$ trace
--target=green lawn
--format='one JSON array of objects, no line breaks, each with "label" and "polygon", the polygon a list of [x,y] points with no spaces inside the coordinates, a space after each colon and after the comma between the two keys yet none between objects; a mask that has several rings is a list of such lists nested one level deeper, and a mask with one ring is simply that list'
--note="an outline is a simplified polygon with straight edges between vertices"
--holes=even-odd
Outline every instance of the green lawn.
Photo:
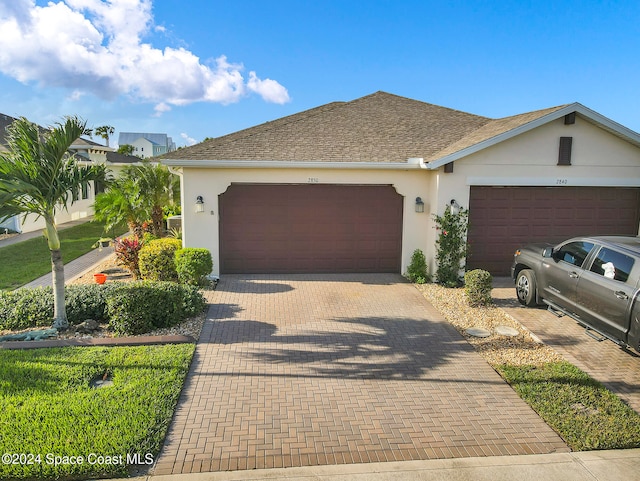
[{"label": "green lawn", "polygon": [[[12,290],[51,272],[51,262],[50,253],[45,239],[43,236],[0,248],[0,289]],[[103,235],[104,225],[100,223],[88,222],[83,224],[68,228],[60,231],[61,247],[64,262],[66,263],[92,250],[92,245]],[[121,229],[120,234],[127,229]]]},{"label": "green lawn", "polygon": [[496,366],[497,371],[511,384],[516,391],[553,429],[557,431],[574,451],[605,449],[620,449],[640,447],[640,415],[624,403],[617,396],[576,367],[566,362],[556,362],[538,366],[518,366],[506,365]]},{"label": "green lawn", "polygon": [[[179,396],[194,350],[194,344],[128,347],[87,347],[0,351],[0,454],[4,454],[0,468],[0,479],[15,478],[33,478],[86,477],[126,475],[128,467],[135,464],[152,463],[159,452]],[[92,380],[99,379],[106,373],[113,378],[113,386],[98,388],[92,386]]]}]

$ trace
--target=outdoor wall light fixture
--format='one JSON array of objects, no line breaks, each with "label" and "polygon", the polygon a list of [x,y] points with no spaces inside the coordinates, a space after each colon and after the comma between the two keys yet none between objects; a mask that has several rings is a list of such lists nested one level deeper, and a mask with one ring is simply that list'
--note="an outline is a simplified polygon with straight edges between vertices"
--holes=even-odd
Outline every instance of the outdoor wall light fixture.
[{"label": "outdoor wall light fixture", "polygon": [[195,211],[196,213],[200,213],[204,212],[204,204],[203,197],[201,196],[197,196],[195,206]]},{"label": "outdoor wall light fixture", "polygon": [[457,215],[460,211],[461,206],[459,205],[455,199],[451,199],[450,204],[451,212],[453,215]]},{"label": "outdoor wall light fixture", "polygon": [[417,197],[415,201],[415,212],[419,213],[423,213],[424,212],[424,208],[425,206],[423,200],[420,198],[422,197]]}]

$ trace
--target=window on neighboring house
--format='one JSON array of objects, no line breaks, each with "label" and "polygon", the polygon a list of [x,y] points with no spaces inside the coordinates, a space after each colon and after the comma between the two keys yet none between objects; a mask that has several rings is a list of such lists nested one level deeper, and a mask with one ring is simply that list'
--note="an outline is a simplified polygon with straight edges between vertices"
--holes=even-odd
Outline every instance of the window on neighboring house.
[{"label": "window on neighboring house", "polygon": [[84,200],[88,199],[89,193],[89,187],[88,183],[83,183],[81,187],[81,199]]}]

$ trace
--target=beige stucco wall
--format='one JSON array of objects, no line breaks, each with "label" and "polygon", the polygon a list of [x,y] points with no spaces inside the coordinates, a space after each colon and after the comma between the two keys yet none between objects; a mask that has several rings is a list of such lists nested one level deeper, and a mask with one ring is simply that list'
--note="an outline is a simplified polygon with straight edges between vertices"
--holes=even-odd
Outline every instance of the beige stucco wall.
[{"label": "beige stucco wall", "polygon": [[[512,186],[525,185],[548,186],[640,186],[640,149],[577,116],[575,125],[565,125],[561,118],[455,161],[453,174],[445,174],[443,167],[433,170],[411,168],[406,170],[274,168],[229,169],[209,168],[184,168],[182,181],[183,229],[184,245],[190,247],[204,247],[210,250],[214,259],[214,273],[219,275],[218,228],[218,197],[232,182],[247,183],[306,183],[313,182],[334,184],[392,184],[404,198],[402,269],[404,273],[414,249],[422,249],[428,260],[431,274],[435,271],[435,244],[437,233],[433,220],[433,214],[441,214],[453,198],[463,207],[469,208],[470,185],[497,185]],[[559,141],[561,136],[573,138],[571,166],[557,166]],[[205,213],[195,214],[195,199],[201,194],[205,202]],[[425,213],[415,214],[415,199],[418,195],[425,201]]]},{"label": "beige stucco wall", "polygon": [[[559,119],[455,161],[453,174],[446,174],[441,166],[435,173],[434,182],[438,187],[430,191],[435,195],[430,204],[438,207],[432,213],[442,214],[446,205],[454,198],[465,208],[469,208],[470,185],[522,186],[546,186],[561,187],[584,186],[623,187],[640,187],[640,148],[577,116],[574,125],[564,125],[564,118]],[[571,161],[571,166],[557,166],[560,137],[573,137]],[[431,259],[433,268],[436,263]]]},{"label": "beige stucco wall", "polygon": [[[555,186],[559,187],[582,186],[640,187],[640,148],[577,116],[575,125],[565,125],[561,118],[455,161],[453,173],[445,174],[443,166],[436,170],[431,180],[430,193],[431,216],[442,213],[453,198],[465,208],[469,208],[470,185],[532,186]],[[572,137],[572,166],[557,166],[560,137]],[[427,244],[434,245],[436,236],[435,228],[428,231]],[[431,270],[435,269],[434,250],[429,258]]]},{"label": "beige stucco wall", "polygon": [[[57,225],[61,225],[71,221],[83,219],[94,215],[93,205],[95,198],[95,194],[92,183],[91,189],[89,189],[88,198],[76,201],[66,210],[62,209],[56,209],[55,220]],[[45,224],[43,218],[38,218],[34,215],[29,215],[25,216],[20,216],[20,230],[25,233],[40,230],[45,228]]]},{"label": "beige stucco wall", "polygon": [[[456,199],[462,206],[469,207],[469,185],[495,185],[516,186],[520,185],[568,187],[581,186],[640,187],[640,148],[578,117],[574,125],[564,125],[563,119],[559,119],[456,161],[453,174],[444,174],[442,167],[437,174],[439,187],[437,204],[443,211],[445,203],[451,200],[451,193],[458,193]],[[571,166],[557,166],[559,142],[560,137],[573,137]]]},{"label": "beige stucco wall", "polygon": [[[226,191],[231,183],[284,183],[303,184],[310,183],[333,184],[362,184],[393,185],[398,193],[404,197],[402,245],[402,268],[404,272],[415,249],[420,248],[427,254],[428,246],[426,241],[430,228],[429,213],[431,209],[429,202],[430,172],[413,169],[407,171],[351,169],[347,170],[321,169],[207,169],[185,168],[182,177],[182,189],[183,244],[188,247],[204,247],[211,251],[214,262],[214,274],[219,275],[220,262],[218,246],[219,233],[218,196]],[[198,195],[204,196],[205,213],[195,213],[195,202]],[[415,197],[422,197],[426,204],[424,213],[415,213]]]}]

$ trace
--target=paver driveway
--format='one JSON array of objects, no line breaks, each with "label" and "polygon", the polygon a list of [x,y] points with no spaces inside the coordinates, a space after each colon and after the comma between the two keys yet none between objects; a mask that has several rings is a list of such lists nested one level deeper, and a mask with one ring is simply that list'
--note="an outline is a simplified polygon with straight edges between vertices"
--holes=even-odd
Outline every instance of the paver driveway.
[{"label": "paver driveway", "polygon": [[536,415],[448,323],[431,306],[414,287],[397,275],[337,275],[239,276],[227,275],[218,283],[191,369],[164,447],[154,470],[158,474],[331,464],[570,451],[559,437]]},{"label": "paver driveway", "polygon": [[566,316],[559,318],[543,308],[526,308],[520,305],[516,297],[513,279],[501,278],[495,280],[492,295],[497,305],[536,335],[547,345],[553,348],[567,360],[604,385],[619,396],[633,409],[640,413],[640,353],[620,348],[614,343],[608,340],[600,342],[585,334],[585,329],[572,319]]}]

